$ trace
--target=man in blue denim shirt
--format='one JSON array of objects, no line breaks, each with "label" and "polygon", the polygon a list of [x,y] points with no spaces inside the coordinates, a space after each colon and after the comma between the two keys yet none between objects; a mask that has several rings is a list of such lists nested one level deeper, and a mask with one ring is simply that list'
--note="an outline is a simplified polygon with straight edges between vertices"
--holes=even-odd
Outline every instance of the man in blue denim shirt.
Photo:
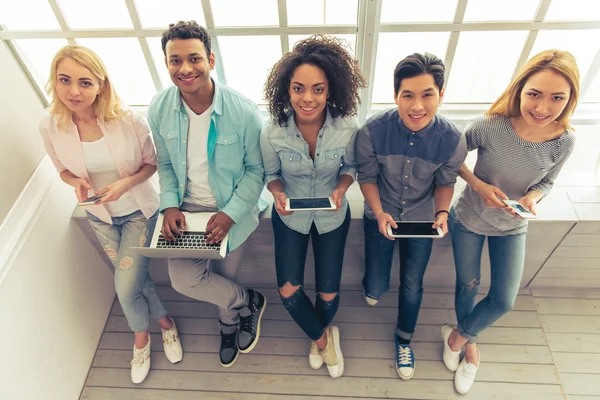
[{"label": "man in blue denim shirt", "polygon": [[[397,107],[369,119],[359,131],[356,143],[356,155],[358,168],[358,181],[366,201],[364,218],[365,246],[365,273],[363,284],[366,302],[374,307],[382,294],[388,290],[395,241],[387,233],[388,224],[396,227],[395,221],[434,221],[433,228],[442,227],[443,234],[447,233],[448,212],[459,168],[467,155],[466,143],[458,128],[446,118],[436,114],[438,106],[442,99],[445,69],[441,60],[435,56],[427,53],[408,56],[397,65],[394,74],[394,90]],[[422,282],[432,249],[432,239],[422,238],[398,238],[400,254],[400,287],[396,336],[396,368],[401,379],[411,379],[415,369],[414,355],[410,343],[415,329],[422,298]]]},{"label": "man in blue denim shirt", "polygon": [[185,259],[169,259],[169,273],[173,287],[179,292],[195,299],[218,305],[222,338],[220,352],[221,365],[229,368],[236,360],[239,352],[250,352],[258,341],[260,320],[267,302],[263,295],[251,289],[246,290],[234,281],[242,259],[242,245],[258,224],[258,203],[265,179],[259,142],[262,118],[256,106],[240,94],[212,80],[209,73],[215,66],[215,58],[210,49],[210,38],[205,29],[194,22],[179,21],[163,33],[162,46],[171,79],[175,85],[156,95],[148,108],[148,118],[157,150],[160,185],[160,210],[164,212],[162,233],[167,240],[175,240],[185,226],[185,217],[180,210],[192,212],[216,212],[206,227],[209,242],[216,243],[229,234],[229,255],[223,260],[207,260]]}]

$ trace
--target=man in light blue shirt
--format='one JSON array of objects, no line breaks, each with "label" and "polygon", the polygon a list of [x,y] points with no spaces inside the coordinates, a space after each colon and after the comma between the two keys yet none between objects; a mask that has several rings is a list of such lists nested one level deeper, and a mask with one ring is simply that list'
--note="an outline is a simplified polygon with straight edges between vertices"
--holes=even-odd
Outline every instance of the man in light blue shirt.
[{"label": "man in light blue shirt", "polygon": [[259,142],[262,120],[256,105],[239,93],[212,80],[210,70],[214,69],[215,61],[208,32],[194,21],[171,24],[162,37],[162,46],[170,76],[175,85],[156,95],[148,109],[148,118],[157,151],[160,186],[160,209],[164,214],[162,233],[167,240],[176,240],[185,226],[185,217],[181,210],[192,212],[216,212],[206,227],[209,243],[219,243],[228,233],[229,255],[223,260],[169,259],[169,273],[173,287],[179,292],[195,299],[218,305],[222,339],[220,351],[220,363],[229,368],[236,360],[239,352],[250,352],[258,342],[260,321],[266,305],[266,298],[257,291],[245,289],[234,281],[242,259],[242,245],[258,225],[258,204],[264,183],[264,172]]}]

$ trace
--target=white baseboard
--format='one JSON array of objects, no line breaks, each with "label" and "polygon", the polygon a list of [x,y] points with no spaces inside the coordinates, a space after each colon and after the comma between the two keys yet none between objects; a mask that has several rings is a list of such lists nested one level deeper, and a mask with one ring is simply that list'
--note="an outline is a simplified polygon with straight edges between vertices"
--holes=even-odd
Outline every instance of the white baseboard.
[{"label": "white baseboard", "polygon": [[8,214],[0,226],[0,267],[0,286],[1,286],[22,246],[25,242],[37,220],[44,205],[53,183],[56,182],[56,171],[48,155],[44,156],[23,190],[13,205]]}]

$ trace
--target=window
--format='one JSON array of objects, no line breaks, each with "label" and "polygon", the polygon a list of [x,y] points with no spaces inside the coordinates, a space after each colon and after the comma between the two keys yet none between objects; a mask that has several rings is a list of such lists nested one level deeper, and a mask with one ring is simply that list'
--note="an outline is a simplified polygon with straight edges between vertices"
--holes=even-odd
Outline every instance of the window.
[{"label": "window", "polygon": [[387,23],[410,22],[453,22],[458,0],[423,0],[419,1],[409,0],[383,0],[381,11],[381,23]]},{"label": "window", "polygon": [[[7,1],[0,1],[0,24],[5,29],[36,29],[34,30],[50,29],[59,30],[60,27],[47,0],[29,0]],[[35,12],[28,12],[31,10],[35,10]]]},{"label": "window", "polygon": [[181,20],[194,20],[200,25],[205,28],[206,24],[201,2],[200,0],[183,0],[171,1],[168,6],[164,6],[166,2],[159,0],[137,0],[135,2],[140,19],[142,27],[147,28],[157,28],[167,29],[169,24],[177,22]]},{"label": "window", "polygon": [[289,26],[298,25],[357,25],[358,0],[287,0],[287,21]]},{"label": "window", "polygon": [[533,20],[534,16],[539,4],[539,0],[506,0],[500,1],[478,0],[469,0],[466,9],[464,17],[464,22],[471,21],[526,21]]},{"label": "window", "polygon": [[211,2],[215,25],[219,27],[250,26],[279,26],[279,22],[277,0],[222,0],[214,1]]},{"label": "window", "polygon": [[79,0],[56,0],[60,6],[68,24],[71,29],[106,29],[125,28],[132,29],[133,27],[125,2],[121,0],[102,0],[102,2],[93,4]]}]

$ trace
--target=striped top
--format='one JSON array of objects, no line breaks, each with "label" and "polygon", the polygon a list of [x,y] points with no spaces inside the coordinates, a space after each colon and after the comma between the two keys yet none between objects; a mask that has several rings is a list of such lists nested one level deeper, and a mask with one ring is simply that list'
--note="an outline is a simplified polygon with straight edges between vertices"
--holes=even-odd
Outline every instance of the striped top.
[{"label": "striped top", "polygon": [[[530,190],[536,190],[547,195],[553,186],[554,181],[573,150],[575,142],[575,135],[567,129],[559,138],[539,143],[524,141],[515,131],[509,117],[499,116],[487,117],[483,116],[476,119],[467,126],[465,133],[468,150],[477,149],[477,161],[473,172],[482,181],[497,187],[513,200],[518,200]],[[527,220],[514,217],[503,209],[487,207],[480,196],[468,185],[461,195],[455,208],[457,218],[466,227],[475,233],[490,236],[502,236],[524,233],[527,229]]]}]

